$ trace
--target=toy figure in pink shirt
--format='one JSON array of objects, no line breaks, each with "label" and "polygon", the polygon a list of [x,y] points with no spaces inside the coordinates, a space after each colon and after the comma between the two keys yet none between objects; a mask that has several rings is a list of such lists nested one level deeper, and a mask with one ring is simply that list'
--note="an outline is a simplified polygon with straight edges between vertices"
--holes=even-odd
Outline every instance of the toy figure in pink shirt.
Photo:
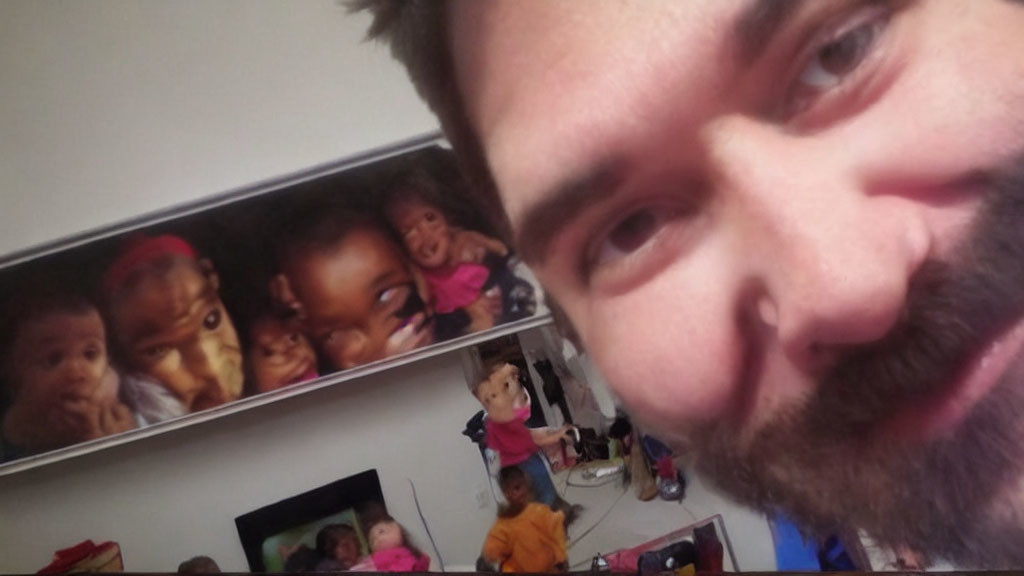
[{"label": "toy figure in pink shirt", "polygon": [[485,380],[479,383],[473,392],[487,413],[485,424],[487,447],[499,453],[501,467],[518,466],[528,475],[537,501],[556,508],[565,503],[558,497],[539,447],[556,444],[563,440],[571,440],[572,426],[566,425],[556,428],[527,428],[526,422],[530,414],[529,398],[519,382],[519,369],[511,364],[505,363],[494,368]]}]

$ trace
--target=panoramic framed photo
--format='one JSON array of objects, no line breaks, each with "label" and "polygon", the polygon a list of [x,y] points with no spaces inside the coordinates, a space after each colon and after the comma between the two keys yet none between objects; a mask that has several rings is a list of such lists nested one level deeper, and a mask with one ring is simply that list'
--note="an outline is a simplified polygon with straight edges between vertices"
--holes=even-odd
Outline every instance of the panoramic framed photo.
[{"label": "panoramic framed photo", "polygon": [[6,257],[0,269],[0,475],[260,405],[550,321],[535,279],[512,251],[493,207],[480,201],[444,142],[433,135],[298,174],[214,197],[209,200]]}]

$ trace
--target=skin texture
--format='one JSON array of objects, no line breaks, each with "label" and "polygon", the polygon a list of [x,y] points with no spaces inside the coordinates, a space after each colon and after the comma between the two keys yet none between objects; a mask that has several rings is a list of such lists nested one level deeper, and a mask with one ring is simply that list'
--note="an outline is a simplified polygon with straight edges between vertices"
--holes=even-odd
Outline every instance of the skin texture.
[{"label": "skin texture", "polygon": [[370,529],[368,535],[369,544],[371,551],[375,552],[404,546],[404,542],[401,525],[394,521],[382,521],[373,525]]},{"label": "skin texture", "polygon": [[141,270],[136,281],[111,296],[109,305],[113,330],[132,370],[153,377],[178,396],[190,411],[198,411],[238,399],[241,395],[243,382],[242,355],[237,334],[218,292],[219,281],[209,261],[175,256],[170,256]]},{"label": "skin texture", "polygon": [[312,250],[294,257],[283,266],[283,274],[276,279],[278,296],[285,305],[301,309],[309,334],[326,359],[337,369],[347,369],[433,343],[432,331],[427,311],[418,311],[407,317],[396,316],[409,299],[421,291],[401,250],[383,231],[364,226],[352,230],[336,245],[326,250]]},{"label": "skin texture", "polygon": [[14,387],[14,401],[4,417],[3,430],[5,439],[32,452],[55,448],[135,428],[135,422],[130,409],[118,400],[118,378],[109,365],[104,325],[96,309],[78,312],[51,312],[29,321],[20,327],[8,370]]},{"label": "skin texture", "polygon": [[983,566],[1019,566],[1020,509],[1024,434],[1012,415],[1020,402],[1021,309],[1016,234],[1019,159],[1024,156],[1024,8],[1010,2],[792,2],[772,35],[743,33],[774,28],[751,15],[766,3],[714,1],[649,3],[595,2],[583,10],[571,3],[455,1],[447,11],[458,86],[516,234],[518,249],[568,316],[589,352],[632,415],[674,445],[693,448],[714,480],[742,500],[762,508],[783,507],[814,529],[863,528],[887,543]]},{"label": "skin texture", "polygon": [[257,319],[250,328],[250,339],[252,344],[246,353],[258,392],[269,391],[317,377],[315,353],[309,341],[295,322],[271,316],[264,316]]}]

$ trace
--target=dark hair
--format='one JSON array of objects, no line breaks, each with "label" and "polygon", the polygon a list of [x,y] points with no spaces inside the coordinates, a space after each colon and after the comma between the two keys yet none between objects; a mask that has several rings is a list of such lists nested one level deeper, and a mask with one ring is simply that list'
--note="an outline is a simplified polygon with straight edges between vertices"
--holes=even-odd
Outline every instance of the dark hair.
[{"label": "dark hair", "polygon": [[353,230],[369,228],[385,232],[386,228],[379,222],[368,215],[348,210],[332,209],[322,206],[311,206],[287,219],[288,226],[281,231],[281,238],[277,254],[278,267],[282,268],[287,261],[300,254],[311,252],[325,252],[331,250],[344,240]]},{"label": "dark hair", "polygon": [[389,212],[394,205],[401,202],[418,201],[438,209],[451,226],[494,234],[494,224],[478,211],[479,207],[452,153],[439,148],[429,148],[412,155],[409,161],[398,167],[398,174],[388,182],[385,193],[379,199],[379,211],[384,219],[390,221]]},{"label": "dark hair", "polygon": [[341,541],[347,538],[355,539],[358,543],[358,537],[354,528],[347,524],[337,523],[325,526],[317,533],[316,540],[316,548],[317,552],[326,557],[333,557],[333,551]]},{"label": "dark hair", "polygon": [[518,466],[512,465],[514,466],[507,466],[500,469],[498,477],[498,481],[500,488],[504,491],[514,482],[525,482],[529,487],[529,481],[523,470]]},{"label": "dark hair", "polygon": [[394,57],[405,65],[410,78],[418,92],[438,118],[446,137],[451,143],[469,185],[468,190],[500,237],[510,238],[510,228],[506,214],[502,208],[479,138],[470,123],[462,102],[462,96],[455,86],[454,64],[447,39],[446,4],[435,0],[347,0],[350,11],[366,10],[374,17],[367,36],[388,43]]},{"label": "dark hair", "polygon": [[215,561],[208,556],[200,555],[180,563],[177,570],[178,574],[197,574],[220,573],[221,569]]}]

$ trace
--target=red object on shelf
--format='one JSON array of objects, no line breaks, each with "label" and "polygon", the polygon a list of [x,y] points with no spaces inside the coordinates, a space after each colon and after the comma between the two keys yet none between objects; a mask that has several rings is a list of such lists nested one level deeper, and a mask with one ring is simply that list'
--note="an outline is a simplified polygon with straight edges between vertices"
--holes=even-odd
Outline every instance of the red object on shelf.
[{"label": "red object on shelf", "polygon": [[39,570],[36,574],[62,574],[88,572],[122,572],[124,567],[119,545],[115,542],[110,541],[96,544],[91,540],[86,540],[71,547],[56,551],[50,564]]}]

